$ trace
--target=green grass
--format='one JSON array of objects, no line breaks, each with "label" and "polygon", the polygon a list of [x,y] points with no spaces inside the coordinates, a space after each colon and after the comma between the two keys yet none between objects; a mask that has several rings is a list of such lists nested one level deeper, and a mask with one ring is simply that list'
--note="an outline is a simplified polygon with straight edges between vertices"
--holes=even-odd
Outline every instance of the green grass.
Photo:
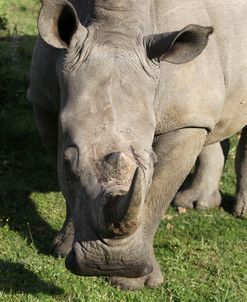
[{"label": "green grass", "polygon": [[[69,273],[64,267],[64,259],[54,259],[50,254],[51,242],[63,221],[65,210],[63,199],[57,185],[56,174],[51,165],[44,149],[41,145],[32,115],[31,109],[25,98],[25,94],[28,84],[27,77],[36,28],[36,20],[38,1],[24,0],[0,0],[0,17],[4,15],[8,21],[8,29],[0,31],[0,127],[0,244],[0,301],[111,301],[115,302],[136,301],[228,301],[247,302],[247,219],[237,219],[223,210],[214,210],[203,213],[191,211],[181,215],[172,209],[168,210],[171,220],[162,220],[155,242],[155,251],[167,280],[159,289],[134,292],[123,292],[110,286],[104,278],[77,277]],[[228,161],[220,187],[229,204],[232,200],[235,188],[234,164],[233,164],[236,139],[234,137]]]}]

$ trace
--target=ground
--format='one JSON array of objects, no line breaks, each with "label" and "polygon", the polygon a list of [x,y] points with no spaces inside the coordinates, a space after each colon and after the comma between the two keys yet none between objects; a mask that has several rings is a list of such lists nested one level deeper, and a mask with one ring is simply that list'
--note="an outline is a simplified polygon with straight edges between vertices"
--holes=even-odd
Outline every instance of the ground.
[{"label": "ground", "polygon": [[[32,0],[0,0],[0,145],[0,257],[0,301],[92,301],[96,302],[111,301],[115,302],[136,301],[189,301],[220,301],[243,302],[247,301],[247,219],[238,219],[223,209],[204,212],[189,211],[179,214],[175,209],[169,209],[164,218],[155,239],[155,251],[166,279],[164,284],[159,289],[134,292],[123,292],[110,286],[104,278],[75,277],[64,268],[64,259],[55,259],[50,253],[51,242],[63,221],[65,210],[63,199],[57,185],[56,174],[40,142],[33,118],[31,108],[25,96],[28,85],[28,72],[30,67],[31,53],[36,33],[36,19],[39,2]],[[221,184],[221,189],[224,199],[224,208],[230,209],[235,188],[234,159],[237,137],[234,136],[228,161]]]}]

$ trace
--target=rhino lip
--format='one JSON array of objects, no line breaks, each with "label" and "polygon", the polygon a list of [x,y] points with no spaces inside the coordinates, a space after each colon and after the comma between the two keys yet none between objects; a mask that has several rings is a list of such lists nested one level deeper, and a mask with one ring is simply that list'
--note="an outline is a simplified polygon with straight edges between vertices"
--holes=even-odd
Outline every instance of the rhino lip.
[{"label": "rhino lip", "polygon": [[[125,254],[125,261],[122,254],[119,261],[114,260],[114,249],[112,250],[111,248],[106,251],[107,247],[99,248],[96,253],[92,253],[86,249],[83,248],[83,244],[77,242],[67,256],[65,261],[65,265],[68,270],[74,274],[84,276],[117,276],[133,278],[137,278],[149,274],[153,271],[153,267],[151,262],[147,261],[147,257],[143,251],[144,249],[138,248],[139,253],[132,258],[134,259],[128,259],[127,250],[122,252]],[[104,250],[106,254],[102,255],[102,250]],[[111,258],[111,252],[113,256]]]}]

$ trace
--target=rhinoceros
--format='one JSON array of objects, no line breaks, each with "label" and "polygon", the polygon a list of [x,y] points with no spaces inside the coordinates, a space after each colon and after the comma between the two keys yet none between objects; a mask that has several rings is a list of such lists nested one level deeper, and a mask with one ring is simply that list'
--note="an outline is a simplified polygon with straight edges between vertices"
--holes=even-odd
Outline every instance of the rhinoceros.
[{"label": "rhinoceros", "polygon": [[28,98],[33,105],[34,113],[42,140],[56,161],[60,187],[66,200],[67,216],[63,227],[56,240],[55,250],[58,255],[66,255],[65,265],[73,274],[109,276],[111,283],[123,289],[135,289],[159,286],[164,280],[153,250],[153,239],[162,216],[181,184],[192,168],[203,147],[225,139],[246,125],[247,103],[247,62],[246,58],[247,42],[246,24],[247,2],[242,0],[233,2],[229,0],[175,1],[157,0],[91,0],[43,0],[38,20],[39,35],[33,54]]}]

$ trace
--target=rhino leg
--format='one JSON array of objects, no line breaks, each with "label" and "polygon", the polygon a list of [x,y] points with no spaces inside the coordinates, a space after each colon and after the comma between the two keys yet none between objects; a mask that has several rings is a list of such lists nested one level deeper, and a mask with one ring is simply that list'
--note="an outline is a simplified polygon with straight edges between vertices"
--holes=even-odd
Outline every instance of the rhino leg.
[{"label": "rhino leg", "polygon": [[219,207],[221,203],[221,195],[219,191],[219,184],[220,180],[223,170],[225,159],[224,153],[227,153],[227,142],[226,140],[222,147],[220,143],[212,144],[204,147],[198,158],[193,179],[192,184],[188,189],[178,192],[174,200],[175,207],[194,208],[202,210]]},{"label": "rhino leg", "polygon": [[247,214],[247,126],[243,128],[240,140],[238,144],[236,155],[235,164],[235,168],[237,177],[237,181],[236,194],[234,206],[234,213],[239,217],[243,216]]},{"label": "rhino leg", "polygon": [[[38,106],[34,105],[33,109],[36,122],[42,141],[44,145],[47,149],[52,159],[54,166],[56,166],[57,156],[57,145],[58,135],[57,116],[43,109]],[[52,249],[55,256],[59,256],[64,257],[71,249],[74,233],[74,229],[69,210],[67,206],[66,217],[65,221],[61,230],[56,237],[53,243],[53,247]]]},{"label": "rhino leg", "polygon": [[[162,283],[164,279],[162,275],[160,267],[155,257],[153,249],[153,243],[154,237],[164,212],[168,207],[175,194],[194,164],[204,144],[206,136],[206,130],[193,128],[193,129],[188,128],[175,131],[159,136],[154,143],[154,150],[158,157],[158,161],[155,167],[152,184],[143,209],[143,232],[148,251],[153,262],[153,272],[141,278],[133,278],[111,277],[109,281],[122,289],[136,290],[145,287],[153,288],[157,287]],[[184,153],[185,148],[188,152]]]}]

